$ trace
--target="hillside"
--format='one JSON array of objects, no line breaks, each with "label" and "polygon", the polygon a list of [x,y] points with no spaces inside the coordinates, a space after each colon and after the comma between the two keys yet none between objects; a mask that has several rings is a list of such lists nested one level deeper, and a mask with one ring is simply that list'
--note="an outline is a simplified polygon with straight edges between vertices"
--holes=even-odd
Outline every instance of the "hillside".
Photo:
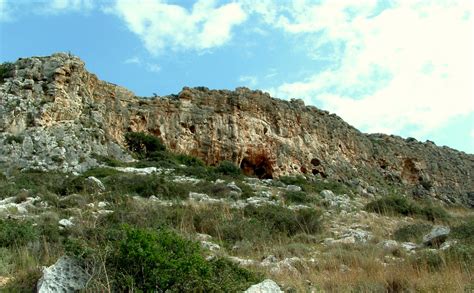
[{"label": "hillside", "polygon": [[70,54],[59,53],[51,56],[24,58],[10,64],[1,64],[0,74],[0,286],[13,291],[29,291],[36,286],[40,292],[56,289],[100,291],[159,290],[174,292],[193,291],[242,291],[254,284],[292,292],[343,292],[462,291],[472,289],[474,180],[474,156],[435,144],[381,134],[364,134],[345,122],[339,117],[297,100],[286,101],[270,97],[267,93],[241,88],[234,90],[210,90],[204,87],[186,88],[176,95],[161,97],[137,97],[129,90],[101,80],[86,70],[84,62]]},{"label": "hillside", "polygon": [[304,104],[301,100],[286,101],[273,98],[262,92],[239,88],[234,91],[199,88],[184,88],[178,95],[142,99],[126,89],[100,80],[85,69],[84,62],[76,57],[59,53],[51,56],[20,59],[9,69],[0,87],[0,163],[4,169],[19,168],[34,168],[46,170],[83,171],[98,164],[92,155],[106,155],[124,161],[132,159],[123,151],[123,134],[128,131],[144,131],[160,138],[171,151],[200,157],[208,164],[215,165],[224,160],[232,161],[241,167],[246,174],[266,178],[292,174],[312,174],[349,183],[353,178],[363,179],[383,189],[388,185],[402,188],[411,195],[436,197],[446,202],[473,204],[474,180],[474,156],[445,147],[439,147],[428,141],[424,143],[381,134],[363,134],[335,115]]}]

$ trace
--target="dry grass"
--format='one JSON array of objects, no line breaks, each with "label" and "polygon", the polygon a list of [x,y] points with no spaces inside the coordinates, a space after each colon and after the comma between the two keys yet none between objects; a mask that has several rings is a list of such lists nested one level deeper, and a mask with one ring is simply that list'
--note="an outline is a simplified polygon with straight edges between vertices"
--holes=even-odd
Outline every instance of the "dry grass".
[{"label": "dry grass", "polygon": [[365,250],[358,250],[336,247],[323,254],[315,265],[308,265],[296,275],[286,272],[273,275],[274,280],[296,290],[298,292],[306,292],[311,289],[326,292],[464,292],[472,279],[472,273],[463,269],[460,264],[452,263],[435,272],[428,267],[415,265],[408,260],[399,259],[388,264],[381,262],[382,252],[373,247],[369,247]]}]

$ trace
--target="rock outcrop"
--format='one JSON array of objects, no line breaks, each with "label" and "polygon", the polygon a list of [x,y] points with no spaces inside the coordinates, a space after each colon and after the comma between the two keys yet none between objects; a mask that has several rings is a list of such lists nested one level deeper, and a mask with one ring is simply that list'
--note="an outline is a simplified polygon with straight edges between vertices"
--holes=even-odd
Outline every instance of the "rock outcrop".
[{"label": "rock outcrop", "polygon": [[448,202],[461,202],[472,205],[474,201],[474,156],[445,147],[439,147],[429,141],[422,143],[415,140],[380,134],[363,134],[335,115],[304,104],[301,100],[278,100],[263,92],[240,88],[234,90],[210,90],[203,87],[183,89],[179,94],[164,97],[140,98],[122,87],[102,81],[86,70],[83,60],[67,54],[59,53],[51,56],[19,59],[0,83],[0,167],[8,172],[15,169],[31,168],[81,172],[97,164],[97,156],[107,156],[122,160],[132,160],[123,147],[123,134],[128,131],[144,131],[161,138],[170,150],[202,158],[207,164],[214,165],[223,160],[234,161],[245,173],[265,179],[288,174],[303,174],[353,183],[365,190],[364,182],[370,182],[371,187],[383,192],[385,186],[393,186],[419,197],[433,196]]}]

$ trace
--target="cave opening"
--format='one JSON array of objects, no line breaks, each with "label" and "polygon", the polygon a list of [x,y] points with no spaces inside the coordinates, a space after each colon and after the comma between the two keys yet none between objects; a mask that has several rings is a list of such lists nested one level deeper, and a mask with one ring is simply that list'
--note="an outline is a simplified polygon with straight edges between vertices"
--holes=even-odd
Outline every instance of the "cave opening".
[{"label": "cave opening", "polygon": [[272,165],[270,161],[267,157],[263,156],[257,156],[255,157],[248,157],[244,158],[241,162],[240,167],[243,173],[250,176],[256,176],[261,179],[273,179],[273,169]]}]

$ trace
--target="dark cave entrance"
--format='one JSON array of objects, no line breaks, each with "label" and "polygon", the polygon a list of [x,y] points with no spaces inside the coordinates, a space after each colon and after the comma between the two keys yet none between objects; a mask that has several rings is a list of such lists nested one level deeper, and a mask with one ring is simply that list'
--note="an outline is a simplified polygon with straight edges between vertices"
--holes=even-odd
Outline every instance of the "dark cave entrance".
[{"label": "dark cave entrance", "polygon": [[256,176],[261,179],[273,179],[273,169],[272,165],[270,161],[267,157],[263,156],[258,156],[254,157],[247,157],[242,160],[240,167],[244,174],[252,176]]}]

